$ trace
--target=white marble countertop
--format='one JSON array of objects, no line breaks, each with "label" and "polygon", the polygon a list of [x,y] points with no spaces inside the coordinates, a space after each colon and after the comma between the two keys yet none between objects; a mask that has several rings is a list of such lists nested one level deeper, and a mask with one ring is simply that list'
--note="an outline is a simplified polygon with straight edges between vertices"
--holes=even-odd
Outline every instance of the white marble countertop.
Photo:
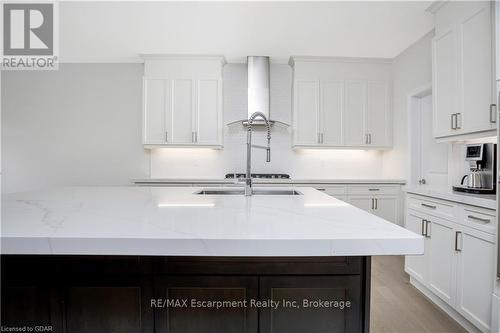
[{"label": "white marble countertop", "polygon": [[450,188],[441,188],[429,187],[424,185],[420,186],[403,187],[404,192],[427,196],[455,202],[465,204],[486,208],[491,209],[497,209],[496,199],[496,195],[483,195],[463,193],[454,191]]},{"label": "white marble countertop", "polygon": [[255,195],[251,197],[240,195],[198,195],[194,193],[202,188],[190,187],[135,187],[74,187],[4,195],[2,199],[1,248],[3,254],[74,254],[97,255],[254,256],[353,256],[419,254],[423,253],[424,240],[421,236],[311,188],[296,188],[302,195],[291,196],[275,195]]},{"label": "white marble countertop", "polygon": [[[292,184],[290,185],[299,184],[405,184],[405,180],[399,179],[270,179],[254,178],[253,180],[254,184]],[[144,178],[140,179],[132,179],[131,182],[137,184],[235,184],[235,179],[208,179],[204,178],[196,179],[197,178],[189,179],[178,179],[156,178]]]}]

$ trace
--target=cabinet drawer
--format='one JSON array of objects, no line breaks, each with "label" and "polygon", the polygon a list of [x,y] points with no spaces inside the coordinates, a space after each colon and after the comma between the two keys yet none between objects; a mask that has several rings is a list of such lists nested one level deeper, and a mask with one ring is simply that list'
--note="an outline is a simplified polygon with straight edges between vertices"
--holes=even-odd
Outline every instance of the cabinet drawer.
[{"label": "cabinet drawer", "polygon": [[461,218],[459,221],[460,224],[486,232],[491,234],[495,234],[495,219],[496,221],[495,211],[493,210],[470,206],[463,206],[461,209]]},{"label": "cabinet drawer", "polygon": [[338,196],[346,196],[347,194],[347,186],[340,185],[336,186],[330,186],[332,185],[327,186],[315,185],[314,188],[327,194],[331,196],[337,197]]},{"label": "cabinet drawer", "polygon": [[430,214],[435,216],[453,220],[458,216],[457,212],[458,206],[445,201],[435,199],[431,199],[426,197],[414,196],[408,196],[407,204],[408,208],[409,208]]},{"label": "cabinet drawer", "polygon": [[392,194],[398,194],[400,191],[400,185],[396,185],[374,184],[372,185],[368,184],[364,184],[362,185],[350,185],[348,190],[350,195],[359,194],[369,194],[374,195],[381,194],[379,195]]}]

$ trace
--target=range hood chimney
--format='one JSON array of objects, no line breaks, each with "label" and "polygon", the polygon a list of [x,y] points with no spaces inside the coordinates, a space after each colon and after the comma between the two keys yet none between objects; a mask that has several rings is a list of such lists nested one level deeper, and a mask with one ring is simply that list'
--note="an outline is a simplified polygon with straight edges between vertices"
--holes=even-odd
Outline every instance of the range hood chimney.
[{"label": "range hood chimney", "polygon": [[[247,56],[248,82],[248,94],[247,115],[248,119],[254,112],[261,112],[270,120],[270,62],[268,56]],[[264,123],[262,117],[257,117],[252,125],[263,125]]]},{"label": "range hood chimney", "polygon": [[[287,128],[289,125],[279,121],[273,120],[270,117],[270,58],[267,56],[248,56],[247,59],[248,81],[247,100],[247,119],[232,122],[227,125],[229,126],[238,123],[248,126],[248,120],[253,113],[260,112],[264,114],[268,120],[270,125],[279,124]],[[256,117],[251,125],[254,127],[266,126],[262,117]]]}]

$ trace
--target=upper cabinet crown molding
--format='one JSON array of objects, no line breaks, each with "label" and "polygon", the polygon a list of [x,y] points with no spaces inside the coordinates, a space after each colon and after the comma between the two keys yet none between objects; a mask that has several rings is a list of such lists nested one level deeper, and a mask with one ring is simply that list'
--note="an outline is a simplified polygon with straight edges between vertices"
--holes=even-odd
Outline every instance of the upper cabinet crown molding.
[{"label": "upper cabinet crown molding", "polygon": [[306,62],[335,63],[364,63],[385,64],[392,64],[393,59],[387,58],[372,58],[350,57],[339,57],[317,56],[291,56],[288,63],[290,66],[294,67],[296,62]]},{"label": "upper cabinet crown molding", "polygon": [[151,55],[145,57],[143,85],[143,144],[145,148],[166,147],[199,147],[222,148],[223,141],[222,84],[222,70],[225,60],[222,56],[168,55]]},{"label": "upper cabinet crown molding", "polygon": [[223,67],[227,62],[225,56],[221,55],[208,55],[186,54],[140,54],[140,56],[144,61],[151,60],[172,60],[170,61],[181,60],[183,61],[188,60],[192,60],[196,61],[205,60],[214,60],[219,61]]}]

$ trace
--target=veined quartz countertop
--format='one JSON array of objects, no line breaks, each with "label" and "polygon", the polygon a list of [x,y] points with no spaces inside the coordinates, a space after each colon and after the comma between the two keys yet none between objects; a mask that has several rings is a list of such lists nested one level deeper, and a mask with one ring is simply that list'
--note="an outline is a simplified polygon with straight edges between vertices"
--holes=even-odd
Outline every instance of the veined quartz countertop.
[{"label": "veined quartz countertop", "polygon": [[465,193],[453,191],[451,188],[436,188],[423,185],[424,186],[420,186],[404,187],[403,191],[409,193],[432,197],[455,202],[491,209],[496,209],[497,206],[496,201],[496,195],[482,195]]},{"label": "veined quartz countertop", "polygon": [[2,199],[1,246],[3,254],[43,254],[205,256],[359,256],[384,255],[423,254],[424,240],[421,236],[311,188],[304,187],[296,189],[303,195],[290,196],[282,195],[256,195],[249,197],[241,195],[199,195],[195,193],[203,188],[191,187],[72,187],[4,195]]},{"label": "veined quartz countertop", "polygon": [[[291,184],[289,185],[300,184],[405,184],[405,181],[400,179],[274,179],[254,178],[253,180],[254,184]],[[136,184],[145,184],[143,185],[152,184],[225,184],[235,184],[235,179],[208,179],[204,178],[198,179],[177,179],[155,178],[143,178],[141,179],[132,179],[132,182]]]}]

